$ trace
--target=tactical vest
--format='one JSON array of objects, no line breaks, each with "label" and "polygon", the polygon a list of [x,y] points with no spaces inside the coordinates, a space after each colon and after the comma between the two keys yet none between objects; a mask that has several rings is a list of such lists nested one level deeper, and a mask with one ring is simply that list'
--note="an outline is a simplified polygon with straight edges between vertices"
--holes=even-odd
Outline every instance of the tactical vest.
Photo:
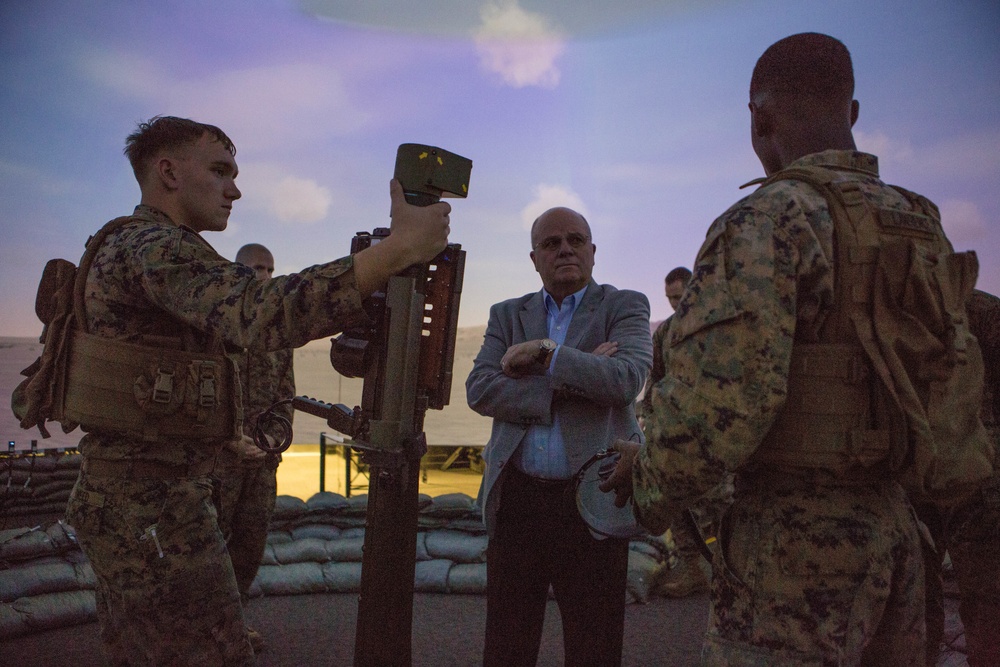
[{"label": "tactical vest", "polygon": [[752,460],[759,464],[825,470],[846,481],[862,482],[894,475],[915,498],[951,505],[968,496],[990,473],[995,452],[979,418],[983,380],[983,365],[978,343],[970,332],[964,305],[975,284],[979,265],[974,252],[955,253],[941,228],[939,211],[928,199],[896,187],[911,204],[912,212],[880,207],[867,198],[857,182],[827,168],[809,166],[784,170],[769,177],[763,184],[789,179],[804,181],[824,195],[834,222],[835,304],[823,324],[817,344],[793,343],[785,405]]},{"label": "tactical vest", "polygon": [[37,426],[44,437],[49,435],[45,428],[46,420],[59,421],[67,434],[79,425],[86,431],[115,432],[146,441],[168,438],[227,439],[239,437],[242,418],[241,393],[235,364],[227,355],[183,350],[181,340],[162,338],[147,345],[127,342],[88,333],[84,297],[87,276],[95,256],[107,235],[135,218],[125,217],[111,221],[89,240],[78,269],[65,260],[51,260],[46,266],[36,300],[36,312],[44,324],[42,356],[21,374],[29,376],[16,388],[11,402],[23,428]]}]

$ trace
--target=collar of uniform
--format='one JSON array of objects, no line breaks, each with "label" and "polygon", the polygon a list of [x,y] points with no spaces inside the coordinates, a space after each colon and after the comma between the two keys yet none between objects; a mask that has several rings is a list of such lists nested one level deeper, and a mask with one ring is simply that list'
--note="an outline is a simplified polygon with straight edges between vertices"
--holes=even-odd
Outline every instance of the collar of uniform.
[{"label": "collar of uniform", "polygon": [[135,207],[133,216],[173,226],[179,226],[173,222],[167,214],[157,209],[147,205],[140,204]]},{"label": "collar of uniform", "polygon": [[861,172],[875,177],[879,177],[878,158],[874,155],[853,150],[827,150],[806,155],[790,163],[786,168],[791,168],[805,166],[819,166],[832,168],[838,170],[849,170]]}]

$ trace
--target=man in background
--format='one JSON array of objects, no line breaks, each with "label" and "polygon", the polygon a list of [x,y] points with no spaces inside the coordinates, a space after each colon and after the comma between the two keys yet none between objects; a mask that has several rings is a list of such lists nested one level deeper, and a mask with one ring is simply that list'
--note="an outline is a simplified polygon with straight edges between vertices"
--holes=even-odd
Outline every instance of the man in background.
[{"label": "man in background", "polygon": [[[709,587],[708,569],[710,565],[710,559],[706,559],[706,540],[714,542],[720,520],[732,499],[732,477],[728,476],[724,482],[715,487],[695,502],[681,521],[674,522],[669,528],[677,559],[672,568],[667,562],[657,571],[651,587],[655,592],[668,597],[679,598],[706,592]],[[653,364],[642,401],[642,424],[651,417],[653,387],[663,379],[669,366],[669,351],[668,332],[673,318],[673,314],[659,324],[653,335]],[[681,266],[671,270],[665,277],[665,294],[672,309],[676,312],[692,273],[688,268]]]},{"label": "man in background", "polygon": [[931,667],[937,664],[945,628],[944,587],[942,567],[946,552],[950,555],[953,573],[959,590],[959,613],[965,633],[966,654],[970,667],[1000,666],[1000,469],[1000,378],[1000,297],[975,289],[967,304],[970,331],[976,336],[982,351],[984,370],[984,386],[981,418],[994,445],[994,473],[968,501],[949,511],[942,511],[928,503],[917,503],[917,513],[931,531],[935,548],[927,565],[927,625],[928,629],[927,664]]},{"label": "man in background", "polygon": [[[284,419],[290,428],[294,414],[291,404],[278,402],[290,399],[295,395],[292,348],[271,352],[249,349],[236,355],[240,371],[244,413],[243,434],[247,447],[238,451],[224,448],[216,473],[221,485],[219,496],[219,526],[225,538],[244,609],[249,599],[249,590],[260,566],[266,544],[268,529],[276,500],[276,473],[281,454],[266,454],[252,444],[259,415],[274,405],[274,414]],[[239,248],[235,261],[253,269],[259,281],[271,280],[274,272],[273,254],[264,245],[252,243]],[[271,432],[264,430],[263,435],[272,447],[288,434],[275,420],[268,420]],[[264,640],[258,631],[248,627],[249,638],[257,654],[265,648]]]},{"label": "man in background", "polygon": [[465,385],[470,408],[493,419],[492,434],[483,454],[486,467],[479,498],[490,539],[487,555],[487,610],[484,665],[500,667],[520,667],[536,665],[549,589],[553,589],[562,619],[566,665],[617,665],[621,663],[629,540],[593,535],[581,517],[575,503],[573,476],[594,454],[610,445],[615,438],[641,438],[634,405],[651,363],[648,301],[643,294],[596,283],[592,277],[596,249],[587,219],[569,208],[553,208],[543,213],[532,225],[530,256],[544,289],[493,305],[483,344]]}]

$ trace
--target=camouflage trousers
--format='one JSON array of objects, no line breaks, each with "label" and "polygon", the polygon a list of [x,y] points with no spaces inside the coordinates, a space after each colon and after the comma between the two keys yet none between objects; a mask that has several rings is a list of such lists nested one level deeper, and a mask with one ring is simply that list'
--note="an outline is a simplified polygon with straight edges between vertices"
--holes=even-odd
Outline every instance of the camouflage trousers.
[{"label": "camouflage trousers", "polygon": [[219,524],[226,541],[240,594],[245,602],[248,597],[249,590],[258,572],[266,545],[268,529],[275,505],[276,495],[276,474],[277,462],[266,461],[262,464],[253,466],[234,466],[221,473],[220,490],[216,496]]},{"label": "camouflage trousers", "polygon": [[91,564],[97,580],[97,609],[103,648],[110,665],[190,666],[255,665],[254,654],[247,635],[236,582],[212,502],[212,481],[207,477],[171,479],[126,479],[80,474],[67,506],[67,522],[75,528],[82,549]]},{"label": "camouflage trousers", "polygon": [[902,489],[888,482],[869,486],[816,486],[789,479],[743,480],[738,475],[733,505],[723,519],[713,568],[710,619],[702,654],[703,665],[752,666],[797,666],[922,665],[924,658],[924,573],[919,529],[914,513]]},{"label": "camouflage trousers", "polygon": [[929,550],[927,566],[927,589],[928,665],[936,664],[944,634],[945,615],[942,564],[945,552],[949,552],[960,596],[959,613],[965,632],[966,653],[970,667],[1000,666],[1000,473],[996,473],[969,501],[948,513],[944,513],[929,505],[917,506],[918,515],[927,525],[935,541],[936,550]]},{"label": "camouflage trousers", "polygon": [[671,525],[670,529],[678,557],[683,560],[696,558],[703,554],[701,542],[717,536],[721,520],[732,501],[733,491],[732,475],[696,501],[689,509],[693,516],[701,534],[697,535],[687,521],[678,521]]}]

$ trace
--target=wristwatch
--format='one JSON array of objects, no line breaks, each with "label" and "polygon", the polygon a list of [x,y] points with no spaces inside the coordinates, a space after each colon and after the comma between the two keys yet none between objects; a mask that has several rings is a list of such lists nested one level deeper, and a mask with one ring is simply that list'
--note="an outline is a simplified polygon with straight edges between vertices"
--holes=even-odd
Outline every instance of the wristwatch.
[{"label": "wristwatch", "polygon": [[549,338],[545,338],[540,341],[538,354],[536,361],[541,364],[547,369],[550,364],[551,358],[557,347],[557,343],[553,340]]}]

